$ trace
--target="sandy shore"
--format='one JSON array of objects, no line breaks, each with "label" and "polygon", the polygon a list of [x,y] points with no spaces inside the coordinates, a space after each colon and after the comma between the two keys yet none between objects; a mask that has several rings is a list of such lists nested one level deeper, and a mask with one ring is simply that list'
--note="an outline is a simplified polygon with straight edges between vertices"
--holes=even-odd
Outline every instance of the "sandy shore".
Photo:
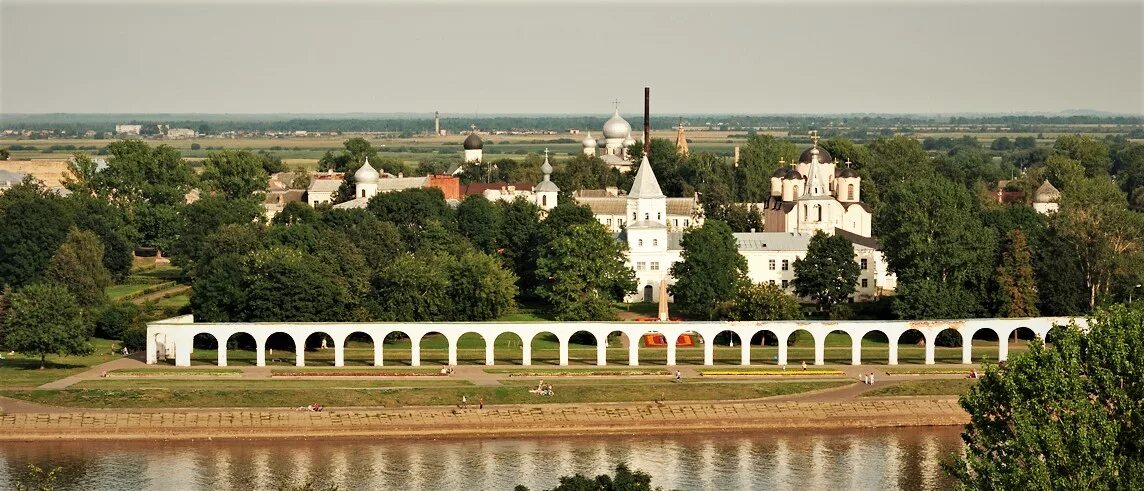
[{"label": "sandy shore", "polygon": [[283,409],[231,409],[84,411],[42,413],[32,412],[0,415],[0,441],[91,440],[139,440],[380,438],[385,439],[563,436],[638,435],[764,431],[771,430],[828,429],[964,425],[969,418],[953,398],[875,398],[838,402],[709,402],[654,404],[645,403],[499,406],[483,408],[426,407],[393,409],[377,408],[341,408],[320,413]]}]

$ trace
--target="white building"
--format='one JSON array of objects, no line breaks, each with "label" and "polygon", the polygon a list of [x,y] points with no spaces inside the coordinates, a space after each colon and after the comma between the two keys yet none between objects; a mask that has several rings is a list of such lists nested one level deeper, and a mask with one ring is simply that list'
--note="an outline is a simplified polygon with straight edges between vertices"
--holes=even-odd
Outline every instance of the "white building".
[{"label": "white building", "polygon": [[307,189],[307,195],[306,202],[315,207],[321,204],[327,204],[333,202],[342,183],[342,175],[339,173],[320,173],[312,176],[311,182]]},{"label": "white building", "polygon": [[631,163],[628,148],[637,142],[631,135],[631,125],[618,113],[618,106],[611,118],[606,121],[603,127],[603,137],[595,140],[591,139],[590,132],[582,142],[584,155],[599,157],[612,168],[618,169],[622,172],[630,171]]},{"label": "white building", "polygon": [[169,128],[166,132],[166,137],[172,139],[178,139],[193,138],[197,136],[197,134],[195,130],[187,128]]},{"label": "white building", "polygon": [[[855,300],[871,299],[896,288],[896,277],[890,273],[878,242],[869,235],[869,221],[868,217],[856,227],[844,220],[845,212],[839,218],[831,214],[843,206],[839,200],[825,198],[830,183],[823,176],[830,172],[812,153],[810,165],[806,167],[811,178],[806,181],[792,178],[786,188],[791,203],[795,204],[794,196],[807,196],[779,218],[785,219],[787,214],[795,214],[792,230],[755,232],[734,234],[740,253],[746,258],[748,265],[747,276],[755,283],[769,282],[793,291],[794,261],[805,256],[811,236],[818,230],[844,237],[855,245],[855,261],[860,263],[860,274],[856,287]],[[663,195],[646,155],[640,165],[631,190],[625,199],[623,231],[618,236],[629,245],[629,265],[637,276],[637,292],[628,296],[627,301],[659,301],[659,286],[662,281],[675,282],[669,272],[672,265],[680,260],[682,249],[680,242],[686,227],[675,227],[668,209],[668,198]],[[800,194],[792,188],[801,186],[811,182],[811,190]],[[851,181],[839,181],[848,200]],[[808,216],[800,209],[805,204],[812,214]],[[852,200],[857,198],[857,184],[855,184]]]},{"label": "white building", "polygon": [[1061,194],[1047,179],[1038,188],[1035,192],[1033,197],[1032,204],[1033,208],[1038,212],[1042,214],[1050,214],[1058,211]]},{"label": "white building", "polygon": [[835,229],[841,229],[865,237],[872,237],[872,217],[870,207],[860,200],[860,179],[857,173],[848,167],[838,168],[830,154],[817,145],[818,136],[812,131],[813,146],[802,153],[798,161],[789,168],[781,166],[772,174],[770,196],[763,212],[766,232],[792,232],[811,235],[818,230],[832,235]]},{"label": "white building", "polygon": [[463,143],[464,153],[463,161],[467,163],[470,162],[482,163],[483,145],[483,141],[473,129]]},{"label": "white building", "polygon": [[138,124],[117,124],[115,127],[115,134],[132,135],[140,135],[142,127],[142,125]]}]

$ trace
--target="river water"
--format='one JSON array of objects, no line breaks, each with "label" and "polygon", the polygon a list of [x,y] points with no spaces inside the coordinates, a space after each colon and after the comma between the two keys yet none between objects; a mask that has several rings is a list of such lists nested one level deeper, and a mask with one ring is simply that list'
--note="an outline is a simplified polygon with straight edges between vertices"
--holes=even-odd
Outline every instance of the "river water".
[{"label": "river water", "polygon": [[944,474],[939,463],[960,450],[959,428],[927,428],[640,437],[499,439],[384,441],[282,441],[117,443],[95,442],[0,444],[0,489],[10,489],[27,480],[27,464],[58,469],[55,490],[139,489],[172,490],[275,489],[312,482],[320,488],[333,484],[341,490],[371,489],[480,490],[509,490],[521,483],[534,490],[555,487],[559,476],[579,472],[590,476],[609,471],[620,461],[652,475],[652,485],[670,489],[880,490],[885,489],[949,489],[953,483]]}]

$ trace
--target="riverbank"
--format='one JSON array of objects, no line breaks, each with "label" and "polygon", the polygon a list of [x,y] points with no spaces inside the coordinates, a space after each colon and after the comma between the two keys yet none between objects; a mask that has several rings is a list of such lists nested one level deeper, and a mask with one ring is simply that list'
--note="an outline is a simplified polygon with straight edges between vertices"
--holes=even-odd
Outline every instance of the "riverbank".
[{"label": "riverbank", "polygon": [[267,439],[407,439],[498,438],[621,435],[652,435],[694,433],[740,433],[749,431],[842,429],[966,425],[969,417],[952,397],[911,397],[907,398],[865,398],[861,400],[837,402],[767,401],[728,402],[575,404],[561,405],[516,405],[478,408],[474,405],[464,408],[434,406],[393,409],[346,408],[317,413],[287,409],[232,409],[85,411],[47,413],[31,412],[0,415],[0,441]]}]

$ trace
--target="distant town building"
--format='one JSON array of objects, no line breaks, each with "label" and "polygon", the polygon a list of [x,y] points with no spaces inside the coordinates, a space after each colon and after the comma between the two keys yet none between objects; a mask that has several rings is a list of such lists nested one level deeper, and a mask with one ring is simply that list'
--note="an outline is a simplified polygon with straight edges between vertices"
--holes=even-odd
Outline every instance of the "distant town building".
[{"label": "distant town building", "polygon": [[142,125],[138,124],[117,124],[115,127],[115,133],[123,135],[140,135],[142,129]]},{"label": "distant town building", "polygon": [[195,130],[187,128],[168,128],[165,134],[167,138],[172,139],[178,139],[193,138],[197,136],[197,134]]},{"label": "distant town building", "polygon": [[330,171],[326,172],[316,173],[311,176],[311,182],[306,191],[306,202],[315,207],[321,204],[327,204],[333,202],[342,183],[344,174]]},{"label": "distant town building", "polygon": [[361,167],[354,173],[355,191],[355,199],[333,205],[334,209],[346,209],[365,208],[372,197],[380,193],[395,192],[409,189],[428,188],[435,188],[441,190],[446,200],[451,203],[457,203],[461,197],[461,190],[459,177],[445,175],[433,175],[410,177],[405,177],[400,174],[396,176],[386,173],[382,173],[369,164],[368,157]]},{"label": "distant town building", "polygon": [[1046,179],[1039,188],[1034,193],[1032,206],[1038,212],[1042,214],[1050,214],[1059,211],[1059,201],[1061,197],[1061,193]]},{"label": "distant town building", "polygon": [[598,157],[611,167],[624,172],[631,170],[630,156],[628,148],[637,142],[631,137],[631,126],[620,114],[617,107],[612,117],[607,120],[603,127],[603,137],[596,140],[591,140],[590,135],[582,141],[584,155]]}]

